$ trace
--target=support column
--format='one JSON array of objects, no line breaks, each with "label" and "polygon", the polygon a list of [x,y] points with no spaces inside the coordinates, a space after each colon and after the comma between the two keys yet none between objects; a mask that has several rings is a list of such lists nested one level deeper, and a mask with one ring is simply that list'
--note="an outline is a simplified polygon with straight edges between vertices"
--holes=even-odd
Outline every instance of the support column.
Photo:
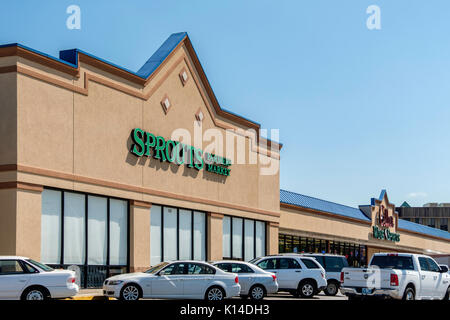
[{"label": "support column", "polygon": [[130,204],[130,268],[130,272],[138,272],[147,270],[150,266],[150,215],[151,203],[140,201],[132,200]]},{"label": "support column", "polygon": [[207,221],[208,228],[207,235],[207,260],[210,261],[218,260],[222,260],[223,256],[223,214],[209,212],[208,214]]},{"label": "support column", "polygon": [[266,254],[270,255],[279,253],[278,250],[279,250],[278,246],[279,240],[279,223],[275,222],[270,222],[268,223],[267,224],[267,228],[266,249]]}]

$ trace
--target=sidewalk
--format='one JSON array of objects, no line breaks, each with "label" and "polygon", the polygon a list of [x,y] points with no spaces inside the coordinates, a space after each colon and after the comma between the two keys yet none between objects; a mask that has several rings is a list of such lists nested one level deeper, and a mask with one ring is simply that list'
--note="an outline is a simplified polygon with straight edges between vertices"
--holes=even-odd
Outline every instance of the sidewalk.
[{"label": "sidewalk", "polygon": [[103,294],[102,289],[80,289],[79,293],[75,296],[70,298],[65,299],[68,300],[112,300],[112,298],[108,298],[103,296]]}]

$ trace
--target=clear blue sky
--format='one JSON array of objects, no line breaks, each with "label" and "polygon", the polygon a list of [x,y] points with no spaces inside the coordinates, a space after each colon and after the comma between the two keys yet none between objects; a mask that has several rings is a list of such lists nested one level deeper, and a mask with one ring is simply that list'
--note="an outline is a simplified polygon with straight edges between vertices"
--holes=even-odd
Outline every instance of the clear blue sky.
[{"label": "clear blue sky", "polygon": [[[386,188],[391,201],[399,205],[405,200],[414,205],[421,205],[426,202],[450,202],[450,1],[397,0],[393,1],[370,0],[250,1],[235,0],[217,1],[206,0],[152,1],[148,0],[112,1],[64,1],[19,1],[3,1],[0,5],[0,43],[18,42],[55,56],[63,49],[78,48],[135,71],[143,64],[172,32],[187,31],[221,105],[230,110],[261,123],[264,128],[279,128],[282,143],[281,188],[353,206],[369,203],[370,197],[377,197],[382,188]],[[81,6],[81,30],[67,30],[66,25],[66,9],[71,3]],[[366,9],[371,3],[381,7],[381,30],[366,29]]]}]

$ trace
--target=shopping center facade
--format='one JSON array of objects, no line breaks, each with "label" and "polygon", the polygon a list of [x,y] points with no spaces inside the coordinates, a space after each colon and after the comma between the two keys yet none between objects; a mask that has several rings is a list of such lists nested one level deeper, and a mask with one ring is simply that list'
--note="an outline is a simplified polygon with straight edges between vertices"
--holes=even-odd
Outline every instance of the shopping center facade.
[{"label": "shopping center facade", "polygon": [[29,256],[56,267],[78,266],[82,273],[82,285],[88,287],[98,286],[107,275],[145,269],[162,261],[179,259],[216,260],[224,258],[248,260],[266,254],[307,251],[344,253],[354,265],[363,264],[369,255],[379,251],[396,251],[450,253],[450,233],[400,220],[385,191],[366,206],[352,208],[286,191],[280,191],[279,170],[281,144],[261,137],[259,124],[224,109],[219,105],[187,33],[172,34],[138,72],[133,72],[77,49],[62,51],[58,59],[18,44],[0,46],[0,254]]}]

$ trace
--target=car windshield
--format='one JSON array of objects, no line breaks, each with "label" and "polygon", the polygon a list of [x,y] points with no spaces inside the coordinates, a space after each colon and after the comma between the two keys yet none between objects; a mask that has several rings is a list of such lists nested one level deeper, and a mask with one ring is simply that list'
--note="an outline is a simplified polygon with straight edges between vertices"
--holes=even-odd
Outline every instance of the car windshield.
[{"label": "car windshield", "polygon": [[49,272],[54,270],[54,269],[46,265],[39,262],[35,261],[31,259],[27,259],[26,261],[31,264],[38,267],[39,268],[46,272]]},{"label": "car windshield", "polygon": [[260,258],[261,257],[256,257],[258,258],[255,258],[249,261],[248,262],[252,264],[256,264],[254,263],[257,262]]},{"label": "car windshield", "polygon": [[145,272],[145,273],[154,274],[156,273],[164,267],[168,265],[170,263],[166,262],[161,262],[163,263],[160,263],[152,267],[146,271]]}]

